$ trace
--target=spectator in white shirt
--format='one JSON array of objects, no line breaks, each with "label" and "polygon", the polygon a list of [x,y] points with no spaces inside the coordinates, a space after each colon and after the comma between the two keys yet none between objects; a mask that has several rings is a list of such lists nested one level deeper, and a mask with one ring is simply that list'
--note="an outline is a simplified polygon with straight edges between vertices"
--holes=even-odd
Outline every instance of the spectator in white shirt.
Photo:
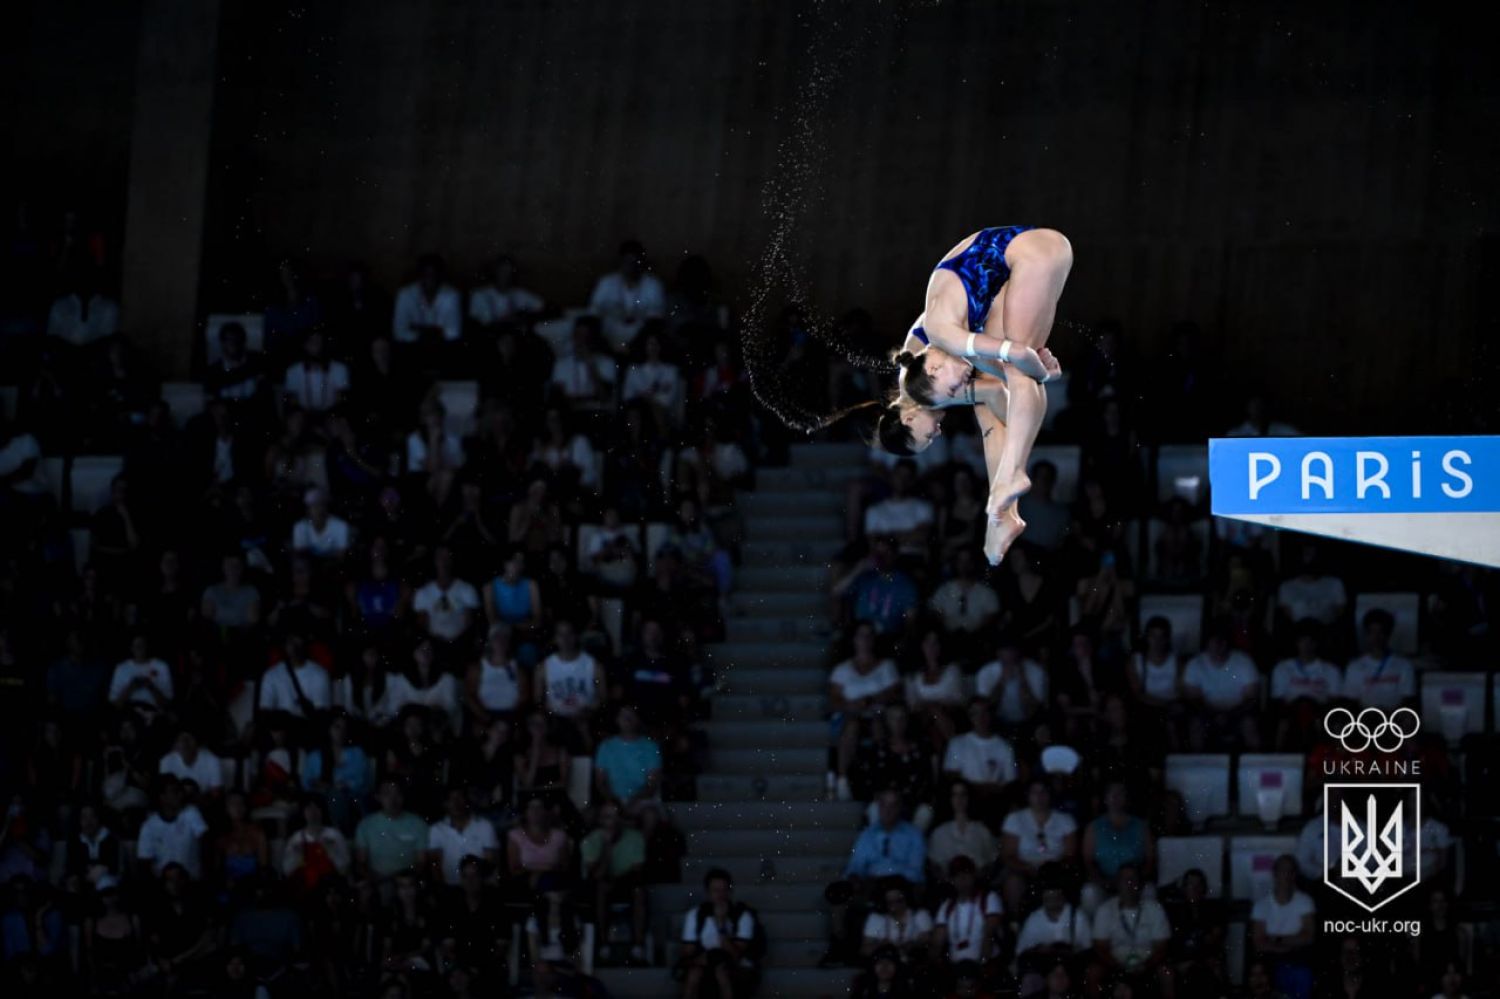
[{"label": "spectator in white shirt", "polygon": [[662,339],[656,330],[649,330],[640,337],[642,351],[640,359],[627,369],[622,395],[625,402],[641,397],[652,404],[661,425],[665,428],[676,426],[681,418],[684,399],[684,382],[680,367],[662,360]]},{"label": "spectator in white shirt", "polygon": [[25,504],[33,507],[50,499],[49,492],[52,486],[41,467],[42,452],[37,438],[6,420],[4,414],[0,412],[0,490],[24,500]]},{"label": "spectator in white shirt", "polygon": [[201,795],[211,795],[223,790],[223,772],[220,758],[209,750],[201,748],[196,737],[192,732],[184,730],[177,736],[173,750],[162,758],[159,765],[159,772],[173,776],[186,783],[190,782]]},{"label": "spectator in white shirt", "polygon": [[901,677],[894,662],[877,654],[875,629],[866,621],[855,626],[851,639],[852,657],[836,665],[829,676],[828,691],[829,707],[833,714],[833,737],[837,748],[836,791],[839,800],[851,800],[852,796],[848,775],[861,740],[869,737],[870,727],[880,706],[900,700],[903,694]]},{"label": "spectator in white shirt", "polygon": [[441,545],[434,553],[435,578],[416,591],[412,604],[422,630],[445,647],[451,646],[468,633],[482,604],[477,590],[469,583],[455,576],[451,549]]},{"label": "spectator in white shirt", "polygon": [[613,358],[594,349],[599,327],[598,319],[583,315],[576,320],[572,334],[572,356],[559,356],[554,363],[550,380],[554,389],[572,404],[587,408],[598,408],[612,400],[617,376],[617,368]]},{"label": "spectator in white shirt", "polygon": [[1286,624],[1311,618],[1326,626],[1336,625],[1343,617],[1348,602],[1346,588],[1339,578],[1322,574],[1318,566],[1318,550],[1313,543],[1304,543],[1299,547],[1298,559],[1299,573],[1280,584],[1277,593],[1277,611]]},{"label": "spectator in white shirt", "polygon": [[423,343],[433,346],[458,342],[462,335],[462,306],[460,292],[444,282],[444,267],[442,259],[435,255],[426,255],[419,260],[418,279],[400,290],[395,301],[392,328],[393,339],[399,344],[412,346]]},{"label": "spectator in white shirt", "polygon": [[994,733],[991,708],[987,699],[977,696],[970,700],[969,711],[972,730],[949,741],[942,768],[946,775],[961,777],[970,784],[973,813],[982,818],[993,821],[1005,786],[1016,779],[1017,773],[1015,754],[1009,742]]},{"label": "spectator in white shirt", "polygon": [[479,327],[489,328],[514,319],[541,312],[545,306],[542,298],[534,293],[515,284],[517,273],[515,262],[510,256],[502,255],[486,268],[483,283],[470,293],[469,316]]},{"label": "spectator in white shirt", "polygon": [[112,673],[108,695],[109,702],[117,708],[129,707],[149,723],[168,707],[174,695],[173,679],[166,663],[150,655],[148,641],[144,634],[132,638],[130,658],[118,664]]},{"label": "spectator in white shirt", "polygon": [[1044,780],[1036,779],[1031,781],[1028,791],[1028,807],[1011,812],[1003,822],[1001,832],[1002,857],[1007,867],[1030,876],[1036,874],[1044,864],[1052,862],[1071,862],[1077,853],[1077,823],[1072,817],[1052,807],[1050,785]]},{"label": "spectator in white shirt", "polygon": [[466,458],[462,442],[458,435],[447,428],[445,410],[441,402],[434,398],[424,402],[421,408],[419,425],[407,435],[405,461],[406,471],[414,480],[419,480],[435,504],[441,509],[446,503],[458,471],[464,466]]},{"label": "spectator in white shirt", "polygon": [[1182,682],[1185,700],[1204,706],[1202,710],[1192,712],[1189,722],[1189,742],[1194,751],[1201,752],[1210,742],[1210,731],[1217,737],[1236,735],[1248,749],[1258,748],[1260,739],[1256,716],[1260,679],[1254,662],[1242,651],[1230,647],[1228,622],[1216,621],[1210,628],[1204,651],[1190,660],[1184,669]]},{"label": "spectator in white shirt", "polygon": [[1027,987],[1027,980],[1035,975],[1036,980],[1030,983],[1033,988],[1039,987],[1040,977],[1054,960],[1060,959],[1071,962],[1080,954],[1092,947],[1092,927],[1088,917],[1069,902],[1065,891],[1060,885],[1044,881],[1041,893],[1041,905],[1026,918],[1016,939],[1015,952],[1024,976],[1021,991],[1023,995],[1033,995],[1033,989]]},{"label": "spectator in white shirt", "polygon": [[614,350],[622,350],[633,340],[646,320],[665,316],[667,298],[661,281],[648,271],[644,247],[637,241],[629,240],[621,244],[619,269],[600,278],[591,294],[590,309],[604,319],[604,335]]},{"label": "spectator in white shirt", "polygon": [[440,668],[437,663],[435,646],[430,638],[420,637],[413,648],[410,666],[405,673],[389,677],[380,713],[387,717],[398,717],[406,707],[414,705],[430,709],[433,715],[446,718],[455,737],[462,731],[462,691],[460,682],[455,675]]},{"label": "spectator in white shirt", "polygon": [[733,900],[733,880],[729,871],[713,867],[704,876],[705,901],[687,912],[683,920],[681,940],[683,947],[682,965],[686,968],[683,996],[698,997],[706,978],[713,978],[719,996],[730,997],[749,993],[749,980],[757,969],[746,951],[755,936],[756,914],[748,907]]},{"label": "spectator in white shirt", "polygon": [[1277,726],[1276,745],[1282,749],[1289,749],[1303,741],[1293,738],[1294,731],[1304,737],[1314,734],[1320,712],[1317,707],[1343,695],[1343,673],[1337,666],[1321,658],[1318,653],[1319,637],[1322,626],[1314,619],[1303,619],[1296,627],[1296,654],[1278,663],[1272,671],[1270,686],[1270,699],[1276,707]]},{"label": "spectator in white shirt", "polygon": [[1316,909],[1313,899],[1297,888],[1297,860],[1291,854],[1279,856],[1273,866],[1273,890],[1255,902],[1251,912],[1251,943],[1256,953],[1275,959],[1279,965],[1291,965],[1306,968],[1310,960],[1309,950],[1315,938],[1314,924]]},{"label": "spectator in white shirt", "polygon": [[599,464],[594,447],[585,435],[571,430],[567,416],[562,408],[553,405],[545,411],[543,432],[537,437],[532,454],[533,465],[541,465],[562,476],[563,481],[574,483],[592,492],[599,485]]},{"label": "spectator in white shirt", "polygon": [[446,817],[430,827],[428,838],[429,861],[447,886],[459,884],[460,866],[465,857],[472,856],[480,858],[493,869],[499,858],[499,841],[492,823],[487,819],[473,815],[465,788],[456,785],[449,788],[446,798]]},{"label": "spectator in white shirt", "polygon": [[350,375],[347,366],[326,356],[326,342],[322,332],[314,331],[308,334],[304,342],[304,358],[286,369],[283,387],[284,394],[310,413],[325,413],[337,405],[350,389]]},{"label": "spectator in white shirt", "polygon": [[1003,910],[999,894],[978,886],[974,861],[965,856],[959,856],[950,861],[948,873],[953,895],[937,909],[934,918],[933,948],[935,953],[952,964],[967,961],[985,962],[994,956],[997,948],[996,936],[1001,924]]},{"label": "spectator in white shirt", "polygon": [[1094,914],[1093,933],[1095,954],[1111,975],[1122,974],[1145,980],[1156,979],[1164,970],[1168,944],[1171,934],[1170,925],[1163,907],[1156,900],[1142,898],[1140,871],[1134,864],[1120,866],[1116,881],[1118,893],[1101,904]]},{"label": "spectator in white shirt", "polygon": [[209,828],[197,808],[185,802],[183,787],[177,778],[169,776],[162,779],[158,797],[158,809],[143,822],[138,833],[136,852],[138,862],[154,876],[159,876],[164,868],[171,864],[179,864],[195,880],[201,876],[201,838]]},{"label": "spectator in white shirt", "polygon": [[352,540],[352,530],[348,522],[330,513],[327,496],[320,488],[308,489],[304,496],[306,516],[295,523],[292,534],[292,550],[325,559],[340,559],[350,547]]},{"label": "spectator in white shirt", "polygon": [[981,654],[975,647],[981,635],[996,619],[1000,610],[999,598],[995,590],[981,579],[977,551],[972,548],[961,548],[953,556],[953,577],[939,586],[929,601],[929,607],[941,617],[950,639],[968,655]]},{"label": "spectator in white shirt", "polygon": [[87,268],[78,275],[72,287],[54,301],[49,312],[47,334],[81,347],[103,340],[119,332],[120,306],[116,301],[103,294],[99,286],[98,273],[92,268]]},{"label": "spectator in white shirt", "polygon": [[931,502],[914,495],[917,478],[917,465],[907,458],[896,465],[892,475],[892,496],[869,507],[865,512],[863,527],[867,538],[887,536],[896,537],[899,554],[926,559],[928,540],[934,520],[934,511]]},{"label": "spectator in white shirt", "polygon": [[1343,696],[1362,706],[1390,709],[1412,702],[1415,696],[1415,670],[1411,661],[1393,652],[1390,647],[1390,638],[1395,626],[1394,617],[1381,607],[1367,611],[1362,621],[1363,653],[1348,664],[1344,673]]},{"label": "spectator in white shirt", "polygon": [[1008,632],[1002,632],[997,647],[997,658],[980,668],[975,677],[975,694],[993,701],[1002,730],[1012,731],[1036,715],[1047,698],[1047,673],[1040,664],[1024,656],[1018,642]]},{"label": "spectator in white shirt", "polygon": [[301,636],[293,634],[286,639],[284,657],[262,674],[257,703],[262,712],[274,711],[283,712],[306,719],[316,712],[329,709],[332,704],[332,685],[327,669],[306,657],[305,643]]},{"label": "spectator in white shirt", "polygon": [[867,957],[873,954],[878,947],[888,944],[897,947],[905,959],[918,961],[925,959],[934,926],[931,914],[925,909],[912,907],[912,887],[904,878],[893,876],[882,879],[877,886],[879,903],[866,919],[863,929],[861,951]]}]

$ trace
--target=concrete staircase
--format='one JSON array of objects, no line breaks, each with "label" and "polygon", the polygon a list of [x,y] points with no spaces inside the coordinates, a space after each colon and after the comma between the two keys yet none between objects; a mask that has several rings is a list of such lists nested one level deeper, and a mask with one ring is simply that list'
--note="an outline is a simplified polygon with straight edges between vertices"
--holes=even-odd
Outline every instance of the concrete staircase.
[{"label": "concrete staircase", "polygon": [[[825,706],[829,561],[842,544],[844,485],[861,472],[864,450],[854,445],[794,446],[789,467],[760,471],[757,491],[739,496],[747,537],[726,640],[712,651],[720,682],[707,726],[710,763],[698,780],[698,801],[673,809],[690,845],[682,884],[652,889],[653,925],[659,940],[676,941],[683,914],[702,900],[702,876],[712,867],[728,868],[735,880],[737,898],[756,908],[767,931],[768,946],[761,997],[829,997],[846,995],[851,970],[816,968],[827,942],[826,885],[838,877],[861,823],[858,804],[823,801],[828,739]],[[615,996],[661,999],[681,991],[662,968],[601,969],[598,974]],[[668,959],[675,959],[676,946],[667,947]]]}]

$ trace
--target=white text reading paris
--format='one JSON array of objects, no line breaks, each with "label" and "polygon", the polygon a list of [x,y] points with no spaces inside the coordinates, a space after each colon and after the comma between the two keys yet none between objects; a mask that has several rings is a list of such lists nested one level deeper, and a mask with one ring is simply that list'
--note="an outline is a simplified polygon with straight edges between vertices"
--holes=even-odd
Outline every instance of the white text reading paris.
[{"label": "white text reading paris", "polygon": [[[1374,451],[1358,451],[1353,455],[1356,499],[1363,499],[1374,490],[1384,499],[1392,499],[1392,488],[1387,478],[1391,471],[1389,459],[1382,453]],[[1328,452],[1310,451],[1301,460],[1301,499],[1310,499],[1314,487],[1322,488],[1323,499],[1332,500],[1335,496],[1335,461]],[[1471,467],[1474,459],[1465,450],[1453,449],[1444,453],[1440,463],[1446,479],[1438,484],[1443,494],[1451,499],[1462,499],[1471,493],[1474,485],[1472,477],[1458,466]],[[1249,456],[1249,499],[1256,500],[1263,488],[1277,481],[1282,473],[1282,462],[1276,454],[1252,451]],[[1414,450],[1411,454],[1410,475],[1406,482],[1398,482],[1398,486],[1410,486],[1407,495],[1414,499],[1423,498],[1423,481],[1422,452]]]}]

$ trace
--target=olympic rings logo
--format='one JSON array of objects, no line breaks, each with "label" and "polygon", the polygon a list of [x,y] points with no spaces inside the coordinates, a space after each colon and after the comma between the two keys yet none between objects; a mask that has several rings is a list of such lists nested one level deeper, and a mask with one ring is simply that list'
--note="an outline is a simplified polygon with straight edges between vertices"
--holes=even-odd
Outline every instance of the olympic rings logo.
[{"label": "olympic rings logo", "polygon": [[[1392,753],[1398,751],[1406,741],[1419,732],[1421,720],[1416,711],[1408,707],[1397,708],[1388,716],[1378,707],[1365,707],[1357,715],[1348,709],[1340,707],[1332,710],[1325,716],[1324,727],[1329,736],[1338,740],[1347,752],[1358,753],[1372,747],[1383,752]],[[1403,714],[1410,716],[1409,726],[1398,722]],[[1387,744],[1393,737],[1395,744]]]}]

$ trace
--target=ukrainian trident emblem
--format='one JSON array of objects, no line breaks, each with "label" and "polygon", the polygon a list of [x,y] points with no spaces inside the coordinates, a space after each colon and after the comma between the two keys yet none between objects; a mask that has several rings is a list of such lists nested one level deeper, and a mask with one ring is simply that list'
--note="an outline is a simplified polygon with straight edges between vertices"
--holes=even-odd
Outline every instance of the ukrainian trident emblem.
[{"label": "ukrainian trident emblem", "polygon": [[1415,784],[1329,784],[1324,788],[1325,883],[1369,912],[1374,912],[1419,883],[1420,829],[1420,787]]}]

